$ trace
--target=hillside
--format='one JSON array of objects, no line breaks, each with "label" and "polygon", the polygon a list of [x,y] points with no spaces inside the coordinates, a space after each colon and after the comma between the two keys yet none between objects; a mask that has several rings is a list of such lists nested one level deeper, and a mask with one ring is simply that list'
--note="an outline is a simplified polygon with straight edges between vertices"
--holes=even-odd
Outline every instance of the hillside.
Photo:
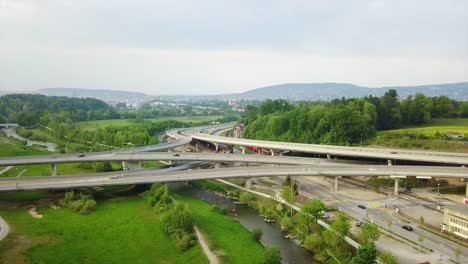
[{"label": "hillside", "polygon": [[71,88],[70,88],[46,88],[35,91],[38,93],[48,96],[64,96],[68,97],[91,98],[96,98],[107,102],[114,101],[123,101],[127,100],[134,101],[146,101],[151,99],[154,97],[138,92],[134,92],[114,90],[98,89]]},{"label": "hillside", "polygon": [[453,99],[462,100],[468,100],[468,81],[463,83],[441,84],[432,85],[414,86],[385,87],[377,88],[364,87],[346,83],[294,83],[277,85],[254,89],[243,93],[233,94],[229,96],[236,99],[251,100],[278,99],[301,100],[322,100],[327,101],[344,97],[348,98],[355,97],[364,97],[370,95],[377,96],[381,96],[390,89],[396,89],[400,97],[406,97],[414,94],[418,92],[422,92],[427,96],[436,96],[445,95]]}]

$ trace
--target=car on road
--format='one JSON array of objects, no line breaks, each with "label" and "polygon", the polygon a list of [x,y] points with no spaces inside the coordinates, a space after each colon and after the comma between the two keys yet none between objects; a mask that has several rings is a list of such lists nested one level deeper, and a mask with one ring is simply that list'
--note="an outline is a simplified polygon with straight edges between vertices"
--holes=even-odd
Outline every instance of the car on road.
[{"label": "car on road", "polygon": [[397,152],[393,151],[391,152],[389,153],[391,154],[397,154]]},{"label": "car on road", "polygon": [[79,157],[85,157],[85,154],[81,154],[79,155],[77,156]]},{"label": "car on road", "polygon": [[366,209],[366,206],[361,204],[359,204],[358,207],[362,209]]},{"label": "car on road", "polygon": [[181,156],[179,155],[181,154],[175,154],[172,156],[177,157]]},{"label": "car on road", "polygon": [[414,230],[412,226],[410,225],[403,225],[402,228],[408,231],[413,231]]},{"label": "car on road", "polygon": [[364,223],[363,221],[357,221],[356,224],[357,227],[361,227]]}]

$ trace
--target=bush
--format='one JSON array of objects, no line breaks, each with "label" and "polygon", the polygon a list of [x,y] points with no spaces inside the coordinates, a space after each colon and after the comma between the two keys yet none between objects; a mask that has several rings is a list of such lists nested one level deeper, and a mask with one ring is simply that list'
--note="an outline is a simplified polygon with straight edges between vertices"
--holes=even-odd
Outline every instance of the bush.
[{"label": "bush", "polygon": [[264,257],[264,264],[281,264],[282,259],[280,251],[277,247],[272,247],[266,249]]},{"label": "bush", "polygon": [[258,242],[260,242],[261,238],[263,234],[263,230],[260,228],[256,228],[252,230],[252,235],[254,239]]},{"label": "bush", "polygon": [[73,191],[69,192],[66,192],[64,198],[59,202],[60,206],[65,207],[63,208],[68,208],[80,214],[86,215],[90,213],[96,209],[97,205],[96,201],[95,201],[91,195],[80,193],[76,193]]},{"label": "bush", "polygon": [[243,203],[248,204],[252,202],[255,199],[254,195],[248,192],[242,192],[239,197],[239,201]]}]

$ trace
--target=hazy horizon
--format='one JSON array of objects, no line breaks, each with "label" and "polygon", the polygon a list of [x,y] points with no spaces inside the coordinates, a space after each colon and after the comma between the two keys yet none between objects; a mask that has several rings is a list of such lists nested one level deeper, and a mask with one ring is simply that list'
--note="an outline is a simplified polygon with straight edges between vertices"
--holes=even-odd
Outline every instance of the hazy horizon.
[{"label": "hazy horizon", "polygon": [[0,73],[0,91],[30,91],[46,88],[77,88],[134,91],[155,95],[236,93],[267,86],[288,83],[320,83],[327,82],[350,83],[365,87],[404,86],[464,82],[468,80],[468,1],[390,1],[382,0],[338,1],[330,3],[326,1],[268,1],[250,2],[209,0],[200,2],[149,0],[100,2],[86,0],[80,1],[66,1],[0,0]]}]

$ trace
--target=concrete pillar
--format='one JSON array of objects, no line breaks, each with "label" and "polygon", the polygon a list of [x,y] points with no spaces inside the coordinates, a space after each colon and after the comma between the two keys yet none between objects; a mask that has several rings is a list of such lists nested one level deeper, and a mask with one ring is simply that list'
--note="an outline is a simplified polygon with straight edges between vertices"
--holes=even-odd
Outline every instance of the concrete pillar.
[{"label": "concrete pillar", "polygon": [[251,189],[252,187],[252,183],[250,178],[248,178],[247,180],[246,178],[245,186],[246,188]]},{"label": "concrete pillar", "polygon": [[338,176],[335,176],[334,187],[334,191],[337,192],[338,190]]},{"label": "concrete pillar", "polygon": [[216,162],[218,163],[215,163],[215,168],[217,168],[215,169],[220,168],[220,163]]},{"label": "concrete pillar", "polygon": [[142,161],[138,161],[137,164],[139,168],[142,168],[143,166],[143,162]]},{"label": "concrete pillar", "polygon": [[52,163],[51,166],[51,175],[53,176],[57,176],[57,168],[55,163]]},{"label": "concrete pillar", "polygon": [[274,156],[274,150],[271,149],[270,152],[271,152],[271,156]]},{"label": "concrete pillar", "polygon": [[395,180],[394,183],[394,194],[395,196],[399,196],[399,179],[397,178],[393,179]]},{"label": "concrete pillar", "polygon": [[331,155],[329,154],[327,154],[327,159],[331,159]]},{"label": "concrete pillar", "polygon": [[283,151],[280,151],[279,154],[281,156],[283,156]]},{"label": "concrete pillar", "polygon": [[245,147],[241,146],[240,147],[242,151],[242,154],[245,155]]},{"label": "concrete pillar", "polygon": [[128,170],[128,166],[127,161],[122,161],[122,170],[124,171]]},{"label": "concrete pillar", "polygon": [[468,178],[466,181],[466,196],[464,197],[468,197]]},{"label": "concrete pillar", "polygon": [[392,160],[388,160],[388,166],[392,166]]},{"label": "concrete pillar", "polygon": [[219,150],[219,145],[217,143],[213,143],[215,147],[215,152],[218,152]]}]

